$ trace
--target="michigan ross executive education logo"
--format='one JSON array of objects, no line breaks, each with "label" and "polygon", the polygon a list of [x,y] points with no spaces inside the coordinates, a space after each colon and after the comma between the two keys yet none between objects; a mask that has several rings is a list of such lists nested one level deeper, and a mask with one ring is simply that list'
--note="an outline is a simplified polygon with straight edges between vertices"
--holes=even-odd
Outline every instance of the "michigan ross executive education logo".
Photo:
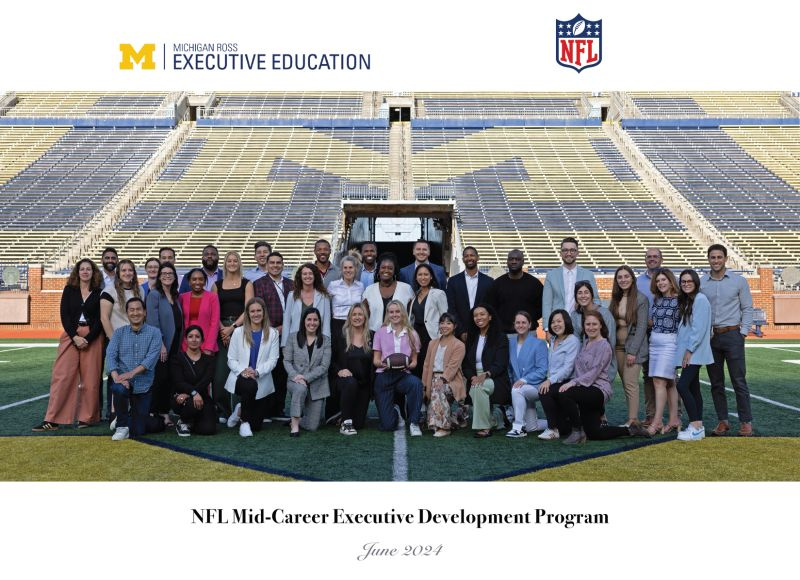
[{"label": "michigan ross executive education logo", "polygon": [[556,60],[559,65],[574,69],[579,73],[584,69],[596,66],[602,61],[602,20],[593,21],[584,18],[581,14],[577,14],[573,19],[565,21],[556,19]]},{"label": "michigan ross executive education logo", "polygon": [[[158,69],[180,71],[282,71],[286,70],[305,71],[346,71],[371,70],[373,56],[369,53],[321,52],[298,53],[278,52],[247,52],[240,50],[240,44],[235,42],[218,42],[192,42],[162,43],[158,50],[156,43],[146,43],[138,46],[130,43],[119,43],[120,58],[119,70],[154,70]],[[157,49],[159,53],[159,64],[155,63]]]}]

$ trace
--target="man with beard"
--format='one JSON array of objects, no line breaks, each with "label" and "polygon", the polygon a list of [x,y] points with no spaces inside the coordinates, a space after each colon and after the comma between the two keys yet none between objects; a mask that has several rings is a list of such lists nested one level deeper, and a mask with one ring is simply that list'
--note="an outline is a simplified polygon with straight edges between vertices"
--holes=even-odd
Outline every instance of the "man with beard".
[{"label": "man with beard", "polygon": [[478,262],[479,256],[477,250],[471,246],[466,246],[462,253],[462,259],[466,270],[453,276],[448,281],[446,292],[449,312],[456,315],[458,322],[457,334],[461,336],[462,341],[466,342],[468,324],[471,318],[471,310],[476,305],[484,302],[486,294],[493,284],[493,279],[489,276],[480,272],[478,268]]},{"label": "man with beard", "polygon": [[[202,267],[205,272],[207,277],[205,285],[205,290],[211,292],[217,280],[223,280],[223,273],[221,269],[218,269],[219,255],[217,248],[213,245],[209,244],[203,248],[202,261]],[[188,277],[184,277],[181,283],[179,291],[181,293],[190,291],[190,289]]]},{"label": "man with beard", "polygon": [[750,289],[745,277],[726,269],[727,248],[720,244],[713,244],[708,248],[707,255],[710,271],[701,278],[701,291],[710,301],[712,313],[712,334],[710,343],[715,363],[706,366],[711,386],[711,393],[719,423],[711,433],[715,436],[725,436],[730,430],[729,416],[724,376],[724,365],[726,365],[735,395],[739,425],[738,436],[753,437],[751,402],[746,377],[745,341],[753,321],[753,303]]},{"label": "man with beard", "polygon": [[[284,263],[283,256],[278,252],[271,252],[267,259],[267,275],[260,278],[253,284],[254,296],[264,300],[270,325],[280,336],[282,330],[283,320],[288,295],[294,290],[293,280],[283,276]],[[288,421],[289,419],[284,413],[287,388],[287,372],[283,363],[283,352],[281,351],[276,365],[272,372],[273,383],[275,388],[275,392],[267,397],[267,404],[266,417],[280,421]]]},{"label": "man with beard", "polygon": [[330,243],[324,239],[320,239],[315,242],[314,249],[315,260],[314,264],[318,269],[323,278],[323,283],[326,288],[330,282],[341,278],[341,271],[330,261],[331,249]]},{"label": "man with beard", "polygon": [[102,272],[105,287],[114,283],[116,275],[116,268],[119,261],[117,251],[112,247],[106,247],[101,256]]},{"label": "man with beard", "polygon": [[377,272],[377,265],[376,261],[377,257],[377,245],[371,241],[367,241],[362,244],[360,250],[362,262],[362,268],[359,277],[365,289],[366,288],[375,282],[375,276]]},{"label": "man with beard", "polygon": [[163,247],[159,249],[159,260],[162,265],[168,263],[175,266],[176,258],[176,253],[174,249],[170,247]]},{"label": "man with beard", "polygon": [[440,265],[431,263],[429,260],[431,253],[430,241],[421,239],[416,241],[413,248],[414,262],[401,269],[398,275],[398,280],[407,283],[416,291],[417,285],[415,278],[417,267],[422,264],[429,264],[433,270],[439,289],[445,290],[447,285],[447,277],[444,268]]},{"label": "man with beard", "polygon": [[571,236],[562,240],[560,248],[562,266],[549,270],[546,275],[542,304],[543,325],[546,331],[548,322],[551,312],[558,309],[564,309],[570,314],[576,310],[574,291],[577,281],[587,281],[591,284],[595,304],[600,304],[599,294],[593,273],[589,270],[578,265],[577,258],[579,253],[577,240]]},{"label": "man with beard", "polygon": [[252,269],[248,270],[244,273],[245,278],[255,283],[258,280],[268,275],[268,257],[272,252],[272,247],[268,242],[262,240],[255,242],[254,249],[254,257],[257,265]]},{"label": "man with beard", "polygon": [[542,316],[542,303],[543,287],[541,282],[533,276],[523,271],[524,257],[523,252],[517,248],[508,253],[507,258],[508,273],[497,278],[487,292],[486,299],[489,304],[493,306],[499,316],[503,332],[507,334],[515,334],[514,321],[517,312],[524,311],[529,313],[533,322],[532,330],[536,328],[538,319]]}]

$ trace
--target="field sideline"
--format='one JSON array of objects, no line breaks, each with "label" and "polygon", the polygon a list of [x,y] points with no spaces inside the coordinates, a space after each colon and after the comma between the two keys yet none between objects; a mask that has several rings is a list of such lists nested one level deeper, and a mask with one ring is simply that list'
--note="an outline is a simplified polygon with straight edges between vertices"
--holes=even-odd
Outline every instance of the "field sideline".
[{"label": "field sideline", "polygon": [[[356,437],[343,437],[331,426],[293,440],[283,425],[271,424],[250,440],[240,439],[237,430],[221,427],[217,436],[180,438],[171,430],[135,441],[111,442],[107,423],[83,430],[65,427],[54,433],[32,433],[29,429],[43,418],[47,403],[51,365],[55,355],[55,340],[0,340],[0,453],[5,459],[0,470],[0,480],[75,481],[237,481],[322,480],[347,481],[398,480],[426,481],[487,480],[629,481],[665,480],[694,481],[800,481],[800,384],[796,378],[800,365],[800,341],[761,341],[748,343],[748,375],[757,437],[749,440],[730,437],[689,444],[675,441],[673,435],[652,440],[632,439],[590,443],[575,448],[530,437],[511,441],[498,432],[488,440],[473,440],[471,431],[464,430],[437,441],[426,431],[424,437],[411,439],[406,433],[378,433],[374,419]],[[621,385],[617,381],[608,414],[611,423],[623,422],[625,413]],[[706,426],[712,428],[716,421],[707,385],[703,391]],[[735,411],[733,396],[729,392],[729,407]]]}]

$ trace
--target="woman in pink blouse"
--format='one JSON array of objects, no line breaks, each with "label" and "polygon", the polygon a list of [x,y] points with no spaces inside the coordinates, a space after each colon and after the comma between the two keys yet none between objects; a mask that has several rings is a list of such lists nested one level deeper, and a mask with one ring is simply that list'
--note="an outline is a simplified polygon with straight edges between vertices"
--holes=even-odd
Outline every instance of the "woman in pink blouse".
[{"label": "woman in pink blouse", "polygon": [[[188,273],[190,291],[182,293],[179,298],[184,320],[184,331],[193,325],[201,326],[204,338],[201,348],[202,352],[210,356],[215,355],[218,350],[216,337],[219,329],[220,317],[220,307],[217,295],[205,290],[207,276],[202,268],[195,268]],[[181,349],[185,352],[187,348],[185,337]]]}]

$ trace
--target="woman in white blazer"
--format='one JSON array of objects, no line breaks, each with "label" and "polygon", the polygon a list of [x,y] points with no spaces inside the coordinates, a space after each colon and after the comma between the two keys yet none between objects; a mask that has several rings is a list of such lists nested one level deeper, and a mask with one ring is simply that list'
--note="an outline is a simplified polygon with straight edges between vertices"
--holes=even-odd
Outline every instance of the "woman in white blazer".
[{"label": "woman in white blazer", "polygon": [[322,275],[313,263],[305,263],[298,268],[294,278],[294,290],[287,298],[282,329],[281,347],[286,347],[290,334],[298,332],[303,312],[310,307],[316,308],[321,314],[321,333],[330,339],[331,311],[330,297],[324,285]]},{"label": "woman in white blazer", "polygon": [[265,405],[266,397],[275,391],[271,373],[277,363],[280,349],[278,333],[270,325],[264,301],[260,298],[253,298],[246,304],[243,326],[236,328],[231,337],[228,350],[228,365],[230,372],[225,385],[225,391],[239,395],[241,401],[228,419],[227,424],[231,428],[241,421],[239,432],[242,437],[251,437],[254,431],[261,430],[266,409]]},{"label": "woman in white blazer", "polygon": [[[419,264],[415,271],[415,279],[418,289],[415,294],[415,298],[411,302],[408,307],[409,320],[415,330],[419,335],[421,343],[418,355],[419,359],[424,361],[427,353],[428,346],[432,340],[439,338],[439,318],[448,311],[448,306],[446,293],[439,289],[434,271],[429,264]],[[415,376],[422,377],[423,366],[419,365],[412,371]]]}]

